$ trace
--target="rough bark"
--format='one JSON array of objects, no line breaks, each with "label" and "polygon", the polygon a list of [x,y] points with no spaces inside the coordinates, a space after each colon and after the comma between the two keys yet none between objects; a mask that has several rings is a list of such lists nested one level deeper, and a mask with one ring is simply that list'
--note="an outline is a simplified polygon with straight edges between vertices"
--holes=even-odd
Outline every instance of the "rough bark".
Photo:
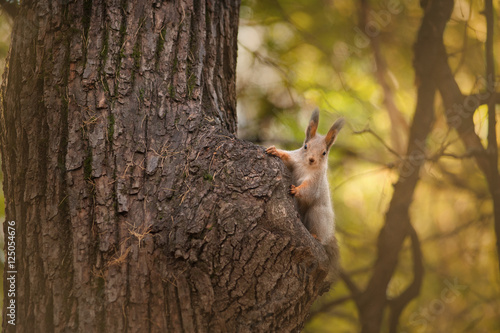
[{"label": "rough bark", "polygon": [[44,0],[23,2],[14,25],[11,49],[2,87],[1,147],[7,220],[17,221],[17,326],[6,324],[6,299],[3,306],[5,332],[166,332],[221,332],[298,331],[312,302],[325,285],[327,258],[322,246],[312,238],[302,224],[287,192],[288,176],[280,160],[265,155],[263,148],[236,139],[235,67],[239,1],[200,1],[180,0],[160,2],[86,0],[73,2]]}]

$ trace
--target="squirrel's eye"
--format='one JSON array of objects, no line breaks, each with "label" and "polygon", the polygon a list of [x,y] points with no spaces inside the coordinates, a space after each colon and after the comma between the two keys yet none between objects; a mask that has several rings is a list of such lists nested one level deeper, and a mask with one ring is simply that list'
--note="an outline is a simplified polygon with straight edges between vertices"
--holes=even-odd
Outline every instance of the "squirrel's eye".
[{"label": "squirrel's eye", "polygon": [[326,155],[326,151],[324,151],[323,154],[323,156]]},{"label": "squirrel's eye", "polygon": [[304,149],[307,149],[307,145],[308,144],[304,145]]}]

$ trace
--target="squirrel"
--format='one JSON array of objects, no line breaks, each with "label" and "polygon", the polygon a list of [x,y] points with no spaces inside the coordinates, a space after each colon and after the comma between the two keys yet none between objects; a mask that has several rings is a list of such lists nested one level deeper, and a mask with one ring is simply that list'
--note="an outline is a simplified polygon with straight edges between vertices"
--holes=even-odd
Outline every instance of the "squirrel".
[{"label": "squirrel", "polygon": [[317,133],[319,118],[319,110],[315,108],[306,131],[306,136],[303,146],[297,150],[289,151],[280,150],[273,146],[266,149],[266,153],[280,158],[292,173],[292,184],[289,192],[294,196],[302,222],[313,236],[323,245],[329,257],[330,265],[327,280],[331,280],[337,271],[338,259],[338,248],[335,236],[335,217],[331,201],[327,176],[328,154],[340,131],[344,124],[344,119],[340,118],[332,125],[325,137]]}]

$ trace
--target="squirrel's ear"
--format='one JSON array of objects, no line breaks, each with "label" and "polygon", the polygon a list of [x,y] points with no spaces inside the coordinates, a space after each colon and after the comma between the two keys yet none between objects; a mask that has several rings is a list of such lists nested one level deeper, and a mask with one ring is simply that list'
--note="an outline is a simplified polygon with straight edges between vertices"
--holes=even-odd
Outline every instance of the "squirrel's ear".
[{"label": "squirrel's ear", "polygon": [[327,149],[330,149],[331,146],[335,141],[339,132],[343,126],[345,122],[344,118],[339,118],[332,126],[328,132],[325,138]]},{"label": "squirrel's ear", "polygon": [[306,130],[306,138],[305,142],[309,141],[311,139],[315,136],[318,126],[319,118],[319,110],[317,107],[313,112],[308,126]]}]

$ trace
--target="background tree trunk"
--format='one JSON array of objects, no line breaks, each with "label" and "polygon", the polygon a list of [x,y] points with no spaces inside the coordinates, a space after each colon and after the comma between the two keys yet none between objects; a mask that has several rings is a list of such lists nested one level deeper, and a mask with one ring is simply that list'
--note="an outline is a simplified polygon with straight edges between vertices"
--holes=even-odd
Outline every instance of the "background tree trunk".
[{"label": "background tree trunk", "polygon": [[86,0],[73,2],[42,0],[24,1],[14,24],[11,50],[2,88],[1,143],[7,220],[16,220],[17,318],[15,327],[6,323],[7,296],[3,307],[5,332],[113,332],[298,331],[312,302],[324,286],[326,253],[301,224],[287,191],[288,177],[280,160],[265,155],[262,148],[235,138],[236,124],[235,71],[239,1],[199,1],[179,0],[160,2]]},{"label": "background tree trunk", "polygon": [[[408,141],[407,152],[402,164],[398,181],[394,184],[394,192],[386,216],[386,221],[378,236],[377,245],[378,254],[371,277],[365,290],[357,298],[357,305],[359,310],[363,333],[379,333],[382,327],[386,308],[390,308],[389,329],[391,333],[397,333],[399,318],[407,304],[419,294],[423,278],[423,265],[419,239],[410,221],[409,209],[413,199],[415,189],[420,179],[420,171],[425,161],[426,155],[426,141],[431,131],[435,118],[434,102],[437,89],[435,73],[438,72],[439,58],[437,54],[438,46],[442,43],[444,30],[453,10],[453,0],[440,1],[420,2],[425,12],[422,20],[414,47],[414,62],[417,90],[417,101]],[[396,269],[401,249],[407,236],[412,240],[413,279],[409,286],[396,297],[388,300],[387,289]]]}]

